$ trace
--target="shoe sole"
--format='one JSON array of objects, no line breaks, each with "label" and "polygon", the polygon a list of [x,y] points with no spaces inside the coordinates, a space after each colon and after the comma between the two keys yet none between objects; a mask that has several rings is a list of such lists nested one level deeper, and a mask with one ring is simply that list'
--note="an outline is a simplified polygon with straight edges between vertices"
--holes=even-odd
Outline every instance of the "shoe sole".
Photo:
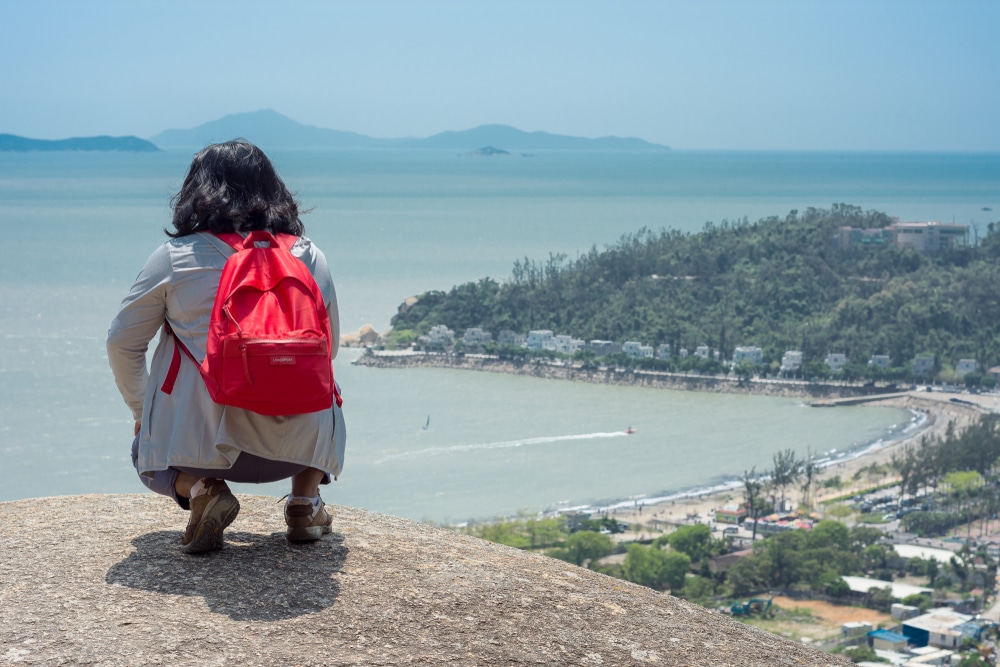
[{"label": "shoe sole", "polygon": [[310,526],[306,527],[288,527],[286,534],[287,540],[291,542],[308,542],[320,540],[323,534],[331,533],[331,526]]},{"label": "shoe sole", "polygon": [[223,545],[223,531],[234,521],[240,510],[239,501],[231,494],[221,494],[208,503],[200,522],[196,528],[191,542],[182,547],[182,552],[189,554],[197,554],[221,549]]}]

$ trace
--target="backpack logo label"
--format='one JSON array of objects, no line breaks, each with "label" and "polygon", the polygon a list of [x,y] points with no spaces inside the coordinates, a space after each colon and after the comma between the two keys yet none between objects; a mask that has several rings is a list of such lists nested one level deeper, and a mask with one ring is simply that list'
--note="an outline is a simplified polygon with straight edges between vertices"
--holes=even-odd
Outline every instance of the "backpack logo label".
[{"label": "backpack logo label", "polygon": [[294,356],[286,355],[281,356],[271,356],[270,361],[271,365],[295,365],[296,361]]}]

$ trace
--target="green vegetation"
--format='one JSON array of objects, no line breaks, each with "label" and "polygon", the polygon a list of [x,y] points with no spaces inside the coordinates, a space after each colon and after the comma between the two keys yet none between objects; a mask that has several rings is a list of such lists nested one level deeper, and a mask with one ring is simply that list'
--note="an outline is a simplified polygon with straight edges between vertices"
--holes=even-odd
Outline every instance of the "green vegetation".
[{"label": "green vegetation", "polygon": [[[668,343],[674,351],[706,344],[729,358],[737,345],[759,345],[764,351],[765,370],[776,371],[782,354],[791,348],[805,353],[804,375],[821,377],[829,372],[821,361],[828,352],[843,352],[849,357],[843,378],[909,379],[911,360],[920,353],[935,356],[935,373],[941,380],[991,383],[987,376],[957,377],[952,364],[960,358],[975,358],[985,369],[1000,362],[1000,338],[995,325],[1000,319],[1000,225],[990,224],[976,246],[932,254],[886,247],[840,251],[831,241],[839,226],[883,227],[891,223],[887,215],[839,203],[830,210],[811,209],[780,218],[707,224],[699,234],[642,230],[601,251],[595,248],[573,260],[558,254],[541,263],[527,259],[515,262],[511,276],[504,283],[488,278],[454,287],[450,292],[429,292],[393,320],[395,341],[403,343],[441,323],[459,332],[477,326],[493,332],[549,329],[583,339],[634,340],[653,345]],[[647,359],[635,365],[675,369],[681,364],[712,366],[711,360]],[[889,354],[892,368],[880,369],[866,365],[871,355]]]},{"label": "green vegetation", "polygon": [[1000,510],[1000,415],[986,415],[958,435],[950,425],[943,437],[936,439],[922,439],[918,446],[908,448],[900,455],[893,458],[892,466],[900,477],[903,492],[912,496],[929,492],[933,493],[933,502],[925,502],[920,508],[905,515],[902,520],[902,529],[922,536],[942,535],[959,525],[966,525],[967,536],[971,535],[973,523],[978,520],[982,532],[986,522]]}]

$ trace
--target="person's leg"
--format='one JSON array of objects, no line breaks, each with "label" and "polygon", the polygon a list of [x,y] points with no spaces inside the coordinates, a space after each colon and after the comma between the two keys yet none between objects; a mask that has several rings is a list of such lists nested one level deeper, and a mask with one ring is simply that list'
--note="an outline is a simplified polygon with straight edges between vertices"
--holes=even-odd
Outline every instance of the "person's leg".
[{"label": "person's leg", "polygon": [[192,487],[198,482],[200,478],[194,475],[181,471],[176,471],[176,474],[173,485],[176,496],[189,499],[191,498]]},{"label": "person's leg", "polygon": [[[192,478],[190,483],[181,484],[184,493],[180,493],[178,489],[178,478],[184,473],[172,468],[164,470],[154,471],[152,477],[139,474],[140,481],[153,492],[170,497],[183,509],[190,510],[189,499],[190,486],[197,478]],[[139,438],[137,434],[132,442],[131,455],[133,464],[138,474],[138,446]]]},{"label": "person's leg", "polygon": [[292,477],[292,492],[287,501],[284,513],[287,527],[286,536],[290,542],[306,542],[318,540],[325,534],[331,532],[333,517],[326,511],[325,504],[319,496],[319,484],[328,478],[324,472],[315,468],[307,468]]},{"label": "person's leg", "polygon": [[319,495],[319,485],[331,483],[331,477],[321,470],[296,464],[269,460],[243,451],[229,469],[202,469],[179,467],[179,474],[188,476],[179,478],[177,493],[183,494],[186,485],[197,479],[213,476],[239,483],[266,483],[292,478],[292,491],[285,506],[285,518],[288,529],[287,536],[290,541],[313,541],[331,531],[332,518]]},{"label": "person's leg", "polygon": [[190,517],[184,533],[181,538],[182,551],[192,554],[218,550],[223,546],[223,532],[235,519],[240,509],[240,504],[223,479],[213,478],[194,478],[189,473],[179,472],[178,477],[178,484],[175,488],[179,496],[185,487],[190,498]]},{"label": "person's leg", "polygon": [[292,477],[292,484],[291,495],[303,497],[317,497],[319,494],[319,486],[325,475],[324,471],[314,468],[306,468]]}]

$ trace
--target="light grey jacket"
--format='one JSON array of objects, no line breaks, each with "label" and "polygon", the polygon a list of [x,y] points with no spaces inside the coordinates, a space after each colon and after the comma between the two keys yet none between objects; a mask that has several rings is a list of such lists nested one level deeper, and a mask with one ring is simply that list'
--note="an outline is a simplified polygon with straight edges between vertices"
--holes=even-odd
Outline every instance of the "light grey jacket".
[{"label": "light grey jacket", "polygon": [[[150,256],[109,328],[107,344],[109,362],[118,387],[134,418],[142,421],[139,443],[138,471],[144,474],[174,466],[223,469],[230,467],[242,450],[267,459],[309,465],[336,477],[342,470],[346,433],[340,408],[299,415],[280,417],[265,416],[242,409],[215,404],[195,364],[185,354],[171,395],[160,391],[174,351],[173,339],[161,331],[165,321],[198,361],[204,359],[210,315],[224,263],[234,251],[226,243],[207,233],[198,233],[167,241]],[[334,358],[339,348],[339,315],[333,282],[323,253],[308,239],[303,236],[291,250],[311,270],[323,295],[331,323]],[[157,332],[162,332],[148,371],[146,367],[147,346]]]}]

